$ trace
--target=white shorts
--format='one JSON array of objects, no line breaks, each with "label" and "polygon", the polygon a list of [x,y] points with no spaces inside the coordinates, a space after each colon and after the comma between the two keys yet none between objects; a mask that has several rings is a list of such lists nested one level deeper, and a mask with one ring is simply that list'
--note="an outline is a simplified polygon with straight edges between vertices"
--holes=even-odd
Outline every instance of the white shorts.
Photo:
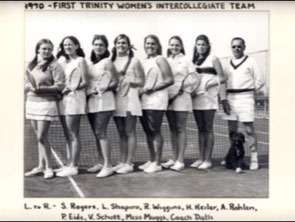
[{"label": "white shorts", "polygon": [[26,119],[43,121],[51,121],[58,120],[58,111],[57,102],[55,101],[33,101],[27,100],[26,103]]},{"label": "white shorts", "polygon": [[254,114],[255,103],[253,93],[229,93],[227,97],[229,104],[231,108],[231,115],[224,115],[223,119],[228,120],[230,120],[242,122],[254,122]]}]

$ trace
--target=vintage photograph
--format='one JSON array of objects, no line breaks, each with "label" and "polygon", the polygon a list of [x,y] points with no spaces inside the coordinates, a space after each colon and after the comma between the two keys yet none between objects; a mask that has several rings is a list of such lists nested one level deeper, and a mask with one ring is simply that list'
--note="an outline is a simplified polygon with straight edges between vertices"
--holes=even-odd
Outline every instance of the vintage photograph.
[{"label": "vintage photograph", "polygon": [[29,10],[24,12],[24,133],[23,162],[24,198],[201,198],[269,198],[269,122],[270,36],[268,11],[231,11],[133,10],[123,11],[101,10],[65,11],[51,10],[39,11]]}]

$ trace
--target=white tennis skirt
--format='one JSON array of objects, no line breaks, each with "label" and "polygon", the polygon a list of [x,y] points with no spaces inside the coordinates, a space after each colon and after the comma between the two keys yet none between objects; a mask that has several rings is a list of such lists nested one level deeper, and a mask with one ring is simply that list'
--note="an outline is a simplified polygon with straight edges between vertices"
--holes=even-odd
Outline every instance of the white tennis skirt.
[{"label": "white tennis skirt", "polygon": [[59,109],[60,115],[81,115],[86,114],[86,94],[85,90],[78,90],[68,93],[68,94],[63,96],[63,98],[59,103]]},{"label": "white tennis skirt", "polygon": [[47,121],[51,121],[58,120],[58,115],[59,117],[58,110],[57,101],[28,101],[30,100],[26,101],[26,119],[34,120]]},{"label": "white tennis skirt", "polygon": [[107,91],[109,92],[106,92],[100,96],[96,94],[92,94],[89,98],[87,104],[87,112],[90,113],[94,113],[108,111],[114,111],[115,109],[115,100],[113,92]]}]

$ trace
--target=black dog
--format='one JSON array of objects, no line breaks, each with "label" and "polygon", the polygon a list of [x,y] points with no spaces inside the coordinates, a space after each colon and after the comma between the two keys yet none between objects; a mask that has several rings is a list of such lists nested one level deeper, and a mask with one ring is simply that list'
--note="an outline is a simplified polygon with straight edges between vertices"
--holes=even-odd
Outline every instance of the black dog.
[{"label": "black dog", "polygon": [[225,164],[223,161],[223,166],[224,164],[226,168],[231,169],[236,169],[234,170],[238,173],[240,173],[242,172],[243,162],[245,152],[244,149],[245,137],[242,133],[236,132],[231,132],[230,134],[231,144],[232,144],[225,158]]}]

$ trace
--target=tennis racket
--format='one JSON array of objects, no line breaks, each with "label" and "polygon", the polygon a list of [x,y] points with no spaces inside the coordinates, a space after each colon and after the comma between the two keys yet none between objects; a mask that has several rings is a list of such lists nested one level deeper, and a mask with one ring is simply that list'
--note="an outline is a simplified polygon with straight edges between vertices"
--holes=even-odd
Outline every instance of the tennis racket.
[{"label": "tennis racket", "polygon": [[174,75],[174,84],[172,88],[171,89],[169,97],[170,97],[169,101],[169,105],[173,103],[173,102],[177,97],[180,93],[181,91],[189,94],[196,90],[199,86],[200,82],[200,78],[198,74],[194,72],[190,73],[186,74],[188,75],[178,74]]},{"label": "tennis racket", "polygon": [[34,77],[29,69],[26,70],[26,75],[27,79],[31,85],[32,88],[36,89],[37,87],[36,81],[35,81]]},{"label": "tennis racket", "polygon": [[111,81],[111,73],[107,71],[103,72],[105,73],[102,73],[99,79],[96,84],[96,90],[99,95],[101,95],[107,90],[109,85]]},{"label": "tennis racket", "polygon": [[68,88],[72,91],[76,91],[79,86],[82,80],[82,77],[79,69],[77,68],[73,69],[73,70],[69,76],[68,83]]},{"label": "tennis racket", "polygon": [[215,79],[211,79],[206,82],[205,86],[206,94],[207,94],[212,97],[216,97],[219,94],[220,90],[220,81],[219,83],[218,79],[214,78]]},{"label": "tennis racket", "polygon": [[126,77],[122,77],[119,83],[118,87],[118,91],[120,96],[125,97],[128,93],[130,85],[129,79]]},{"label": "tennis racket", "polygon": [[148,91],[154,89],[154,88],[156,85],[158,78],[158,72],[156,68],[151,68],[147,73],[146,78],[145,76],[145,81],[144,88],[143,86],[144,91]]}]

